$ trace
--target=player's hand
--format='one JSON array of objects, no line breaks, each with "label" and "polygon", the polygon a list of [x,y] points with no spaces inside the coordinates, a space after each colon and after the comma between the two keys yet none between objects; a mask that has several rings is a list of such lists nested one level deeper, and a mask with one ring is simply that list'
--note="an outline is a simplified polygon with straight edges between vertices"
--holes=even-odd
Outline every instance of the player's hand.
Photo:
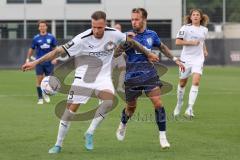
[{"label": "player's hand", "polygon": [[56,58],[54,59],[50,62],[54,65],[55,65],[59,62],[58,61]]},{"label": "player's hand", "polygon": [[127,32],[127,36],[129,36],[131,38],[135,37],[137,35],[133,32]]},{"label": "player's hand", "polygon": [[23,70],[21,71],[27,71],[32,69],[36,66],[36,62],[34,61],[32,62],[26,62],[26,63],[22,65],[21,69]]},{"label": "player's hand", "polygon": [[159,56],[154,53],[150,52],[152,53],[147,54],[149,55],[147,56],[149,61],[152,62],[158,62],[159,60]]},{"label": "player's hand", "polygon": [[182,60],[178,59],[174,62],[179,66],[179,68],[181,72],[185,72],[185,67],[181,61]]}]

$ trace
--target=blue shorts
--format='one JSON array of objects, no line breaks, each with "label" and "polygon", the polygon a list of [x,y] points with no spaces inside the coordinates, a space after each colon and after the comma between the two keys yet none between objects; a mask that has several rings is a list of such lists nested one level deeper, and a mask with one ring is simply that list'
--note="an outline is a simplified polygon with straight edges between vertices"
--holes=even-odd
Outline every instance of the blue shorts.
[{"label": "blue shorts", "polygon": [[36,73],[36,75],[43,75],[44,74],[46,76],[54,74],[53,73],[54,65],[52,64],[47,65],[39,64],[38,64],[35,69]]},{"label": "blue shorts", "polygon": [[139,82],[137,83],[130,82],[132,83],[130,83],[126,81],[124,82],[125,86],[125,90],[126,100],[128,102],[130,102],[134,100],[140,96],[141,96],[143,91],[144,91],[146,95],[147,94],[152,90],[157,87],[159,87],[161,88],[163,84],[161,82],[159,78],[159,76],[154,77],[150,78],[149,79],[140,83]]}]

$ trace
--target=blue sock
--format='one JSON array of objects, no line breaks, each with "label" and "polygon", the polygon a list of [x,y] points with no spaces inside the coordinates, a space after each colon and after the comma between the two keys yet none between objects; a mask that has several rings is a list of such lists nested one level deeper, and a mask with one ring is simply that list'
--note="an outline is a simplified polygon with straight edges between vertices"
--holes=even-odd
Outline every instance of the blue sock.
[{"label": "blue sock", "polygon": [[125,107],[122,112],[121,122],[124,124],[126,124],[128,122],[129,118],[129,116],[127,116],[126,112],[125,114]]},{"label": "blue sock", "polygon": [[39,86],[37,87],[38,99],[42,99],[42,91],[40,87]]},{"label": "blue sock", "polygon": [[166,131],[166,115],[164,107],[162,107],[164,106],[160,107],[156,109],[155,110],[155,115],[157,126],[158,124],[159,131]]}]

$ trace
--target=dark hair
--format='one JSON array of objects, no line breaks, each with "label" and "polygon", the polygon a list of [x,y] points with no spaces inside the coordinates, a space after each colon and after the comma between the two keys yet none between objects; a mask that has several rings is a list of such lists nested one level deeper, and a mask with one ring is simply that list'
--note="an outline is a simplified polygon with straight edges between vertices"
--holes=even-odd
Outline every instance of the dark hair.
[{"label": "dark hair", "polygon": [[92,19],[97,20],[102,19],[106,20],[106,13],[102,11],[95,11],[91,16]]},{"label": "dark hair", "polygon": [[187,24],[192,23],[191,16],[194,11],[196,11],[200,13],[201,18],[200,25],[207,26],[207,25],[209,21],[209,17],[205,14],[203,12],[201,9],[191,9],[189,12],[189,16],[188,14],[185,18],[185,23]]},{"label": "dark hair", "polygon": [[48,24],[46,20],[39,20],[38,22],[38,26],[42,23],[46,24],[47,27],[48,25]]},{"label": "dark hair", "polygon": [[148,14],[146,10],[147,9],[141,8],[133,8],[132,11],[132,13],[141,13],[142,17],[142,18],[147,19]]}]

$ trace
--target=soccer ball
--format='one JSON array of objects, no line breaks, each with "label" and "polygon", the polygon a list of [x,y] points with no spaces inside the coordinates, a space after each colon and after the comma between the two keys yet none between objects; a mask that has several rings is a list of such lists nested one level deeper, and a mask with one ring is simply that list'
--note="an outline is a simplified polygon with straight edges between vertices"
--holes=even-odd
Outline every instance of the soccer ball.
[{"label": "soccer ball", "polygon": [[45,76],[41,82],[41,90],[46,94],[52,96],[50,95],[55,95],[59,90],[61,86],[61,83],[60,82],[56,77],[52,76],[46,76],[46,78]]}]

